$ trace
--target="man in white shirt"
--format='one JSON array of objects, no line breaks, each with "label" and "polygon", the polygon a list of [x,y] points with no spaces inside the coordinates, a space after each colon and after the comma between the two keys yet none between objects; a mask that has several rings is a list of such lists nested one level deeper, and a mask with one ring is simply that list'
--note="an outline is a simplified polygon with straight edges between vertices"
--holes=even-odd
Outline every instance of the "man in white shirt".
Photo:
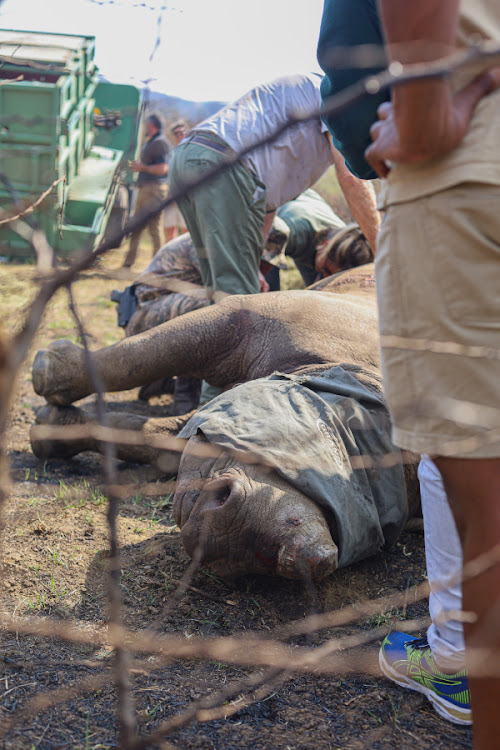
[{"label": "man in white shirt", "polygon": [[[321,75],[303,74],[283,78],[258,86],[193,129],[176,149],[170,169],[170,185],[175,190],[209,172],[258,142],[283,129],[277,138],[252,151],[215,178],[179,200],[179,206],[197,251],[203,283],[212,299],[217,302],[221,292],[232,294],[246,294],[260,292],[259,265],[266,236],[277,208],[313,185],[331,164],[335,164],[340,185],[356,220],[373,246],[379,222],[373,190],[370,184],[357,179],[348,171],[340,154],[332,148],[330,137],[319,117]],[[288,121],[309,115],[310,119],[287,128]]]}]

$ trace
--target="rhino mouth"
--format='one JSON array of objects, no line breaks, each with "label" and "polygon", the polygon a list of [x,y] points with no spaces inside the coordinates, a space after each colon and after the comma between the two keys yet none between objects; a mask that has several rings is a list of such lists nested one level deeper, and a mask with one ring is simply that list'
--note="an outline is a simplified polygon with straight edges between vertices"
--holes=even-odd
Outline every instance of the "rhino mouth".
[{"label": "rhino mouth", "polygon": [[284,543],[278,550],[276,563],[276,573],[284,578],[295,579],[304,579],[318,582],[335,571],[338,566],[338,549],[332,540],[332,545],[322,545],[312,546],[305,549],[299,544]]}]

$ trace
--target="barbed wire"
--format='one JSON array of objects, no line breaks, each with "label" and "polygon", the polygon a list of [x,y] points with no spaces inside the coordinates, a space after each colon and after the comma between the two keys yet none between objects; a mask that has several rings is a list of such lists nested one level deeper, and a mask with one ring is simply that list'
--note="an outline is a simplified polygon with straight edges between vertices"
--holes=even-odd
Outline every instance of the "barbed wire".
[{"label": "barbed wire", "polygon": [[185,11],[174,6],[165,4],[155,5],[144,2],[137,2],[137,0],[129,0],[128,2],[125,0],[85,0],[86,3],[102,6],[115,6],[121,8],[141,8],[162,13],[165,11],[175,12],[181,14]]},{"label": "barbed wire", "polygon": [[[107,515],[110,551],[109,562],[108,588],[110,608],[109,622],[111,627],[122,627],[122,601],[120,587],[121,574],[120,549],[117,521],[119,510],[119,498],[111,488],[117,484],[116,461],[116,443],[110,442],[103,445],[105,475],[108,497],[108,510]],[[118,720],[121,745],[126,749],[132,746],[137,722],[130,685],[129,668],[129,650],[122,647],[115,647],[115,661],[114,680],[118,698]],[[105,387],[88,349],[86,333],[75,304],[71,286],[68,284],[69,307],[74,317],[79,335],[84,345],[85,361],[93,383],[96,387],[98,420],[101,425],[106,426],[108,420],[105,409],[104,398]]]},{"label": "barbed wire", "polygon": [[[55,187],[59,184],[67,181],[65,176],[54,181],[50,187],[44,192],[40,196],[35,202],[29,205],[20,212],[13,216],[7,216],[4,218],[0,218],[0,225],[4,225],[18,220],[29,214],[34,212],[50,194]],[[0,209],[0,217],[1,217],[7,213],[2,209]]]},{"label": "barbed wire", "polygon": [[[173,638],[166,639],[149,632],[136,633],[123,628],[120,623],[120,597],[112,592],[113,612],[109,626],[100,630],[71,626],[51,620],[1,617],[0,621],[4,630],[52,638],[57,637],[72,643],[100,643],[113,646],[118,657],[118,664],[113,677],[119,690],[119,715],[122,747],[126,750],[146,747],[193,718],[203,721],[219,716],[221,711],[239,711],[237,705],[228,709],[220,704],[229,696],[244,691],[266,690],[266,684],[286,679],[291,670],[344,674],[356,672],[376,674],[376,666],[367,662],[366,654],[341,654],[341,649],[356,647],[380,638],[387,630],[377,629],[368,634],[328,641],[323,647],[308,649],[297,647],[292,651],[275,640],[266,641],[254,636],[213,640]],[[159,727],[147,736],[137,739],[135,733],[136,722],[129,683],[130,666],[124,654],[132,651],[139,653],[157,653],[166,659],[214,658],[236,664],[263,665],[269,668],[265,675],[255,675],[224,693],[212,697]],[[115,245],[104,242],[92,253],[86,252],[67,269],[41,274],[40,289],[26,318],[22,331],[11,340],[7,356],[0,363],[11,382],[0,382],[0,395],[10,397],[13,381],[37,330],[42,312],[55,292],[63,286],[69,287],[79,272],[90,267],[97,257]],[[468,52],[438,65],[417,66],[410,70],[393,65],[392,70],[371,78],[330,100],[321,112],[338,113],[361,97],[387,89],[396,83],[437,76],[479,60],[500,60],[500,48]],[[403,601],[403,593],[376,600],[354,608],[316,617],[321,619],[303,621],[289,628],[288,635],[314,631],[319,627],[328,628],[354,621],[359,617],[377,613],[390,602],[395,606]],[[116,583],[119,566],[119,546],[116,529],[117,499],[113,451],[105,449],[106,485],[110,492],[108,520],[111,538],[110,580]],[[99,428],[84,426],[85,430],[106,445],[128,439],[123,433],[118,436],[107,428],[102,395],[104,390],[92,362],[92,358],[86,349],[86,362],[98,396]],[[473,577],[499,563],[498,550],[493,550],[465,571],[465,576]],[[481,651],[476,662],[472,653],[472,673],[478,663],[484,671],[496,675],[498,666],[492,658],[487,666],[484,661],[485,654]],[[5,407],[0,407],[0,461],[4,466]],[[145,224],[157,211],[135,223],[131,222],[123,233],[110,239],[112,243]],[[71,296],[70,301],[81,340],[85,343],[87,336]],[[232,161],[196,183],[198,187],[232,166]],[[163,204],[162,208],[187,194],[195,185],[186,187]],[[420,629],[426,621],[405,622],[405,630]],[[430,590],[426,582],[416,591],[416,597],[425,598]],[[318,116],[317,112],[291,121],[290,127]],[[282,134],[284,128],[276,132],[271,139],[262,140],[251,148],[256,148],[274,140]],[[44,710],[39,707],[51,705],[49,695],[45,702],[30,704],[32,711]],[[0,480],[0,502],[4,503],[6,491],[4,480]],[[191,585],[188,576],[179,587],[186,589]],[[58,435],[57,428],[49,428],[47,435]],[[54,696],[54,700],[61,700],[65,694],[61,692]],[[248,149],[237,155],[237,160],[253,149]],[[195,559],[188,575],[197,567]],[[93,684],[90,679],[79,690]],[[468,352],[461,351],[459,356],[469,356]],[[445,341],[442,353],[448,354]]]},{"label": "barbed wire", "polygon": [[325,115],[334,116],[341,113],[367,96],[373,96],[388,90],[394,85],[416,81],[441,77],[459,69],[463,69],[476,64],[479,60],[493,64],[500,64],[500,45],[487,42],[431,63],[408,65],[404,66],[399,63],[392,63],[387,71],[368,77],[325,100],[321,108],[301,115],[290,117],[285,124],[275,129],[271,135],[254,141],[247,147],[226,158],[225,163],[209,171],[191,183],[171,192],[168,198],[161,202],[157,208],[146,212],[140,217],[135,217],[130,220],[120,235],[102,243],[93,253],[97,256],[110,248],[110,243],[117,242],[127,235],[143,227],[158,213],[188,195],[194,188],[198,189],[230,169],[236,164],[261,147],[273,143],[287,130]]},{"label": "barbed wire", "polygon": [[84,254],[78,267],[80,271],[87,267],[98,257],[105,252],[118,246],[127,235],[140,230],[158,213],[189,194],[193,189],[201,187],[233,167],[236,163],[257,149],[275,141],[288,129],[327,114],[333,116],[342,112],[365,97],[375,95],[385,90],[389,90],[392,85],[405,83],[418,80],[440,77],[456,70],[475,65],[478,61],[487,62],[492,65],[500,62],[500,45],[486,42],[432,63],[403,66],[398,63],[392,63],[388,70],[362,80],[325,101],[321,109],[291,118],[286,124],[278,128],[268,137],[254,141],[250,146],[227,158],[224,164],[212,170],[208,171],[194,182],[174,191],[154,209],[145,212],[139,217],[132,217],[121,231],[111,236],[92,252],[92,256],[86,259]]}]

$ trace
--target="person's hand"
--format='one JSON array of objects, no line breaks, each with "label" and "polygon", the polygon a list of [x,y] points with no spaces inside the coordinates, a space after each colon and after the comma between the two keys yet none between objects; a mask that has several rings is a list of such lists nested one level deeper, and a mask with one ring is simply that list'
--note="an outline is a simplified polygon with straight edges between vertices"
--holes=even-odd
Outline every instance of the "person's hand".
[{"label": "person's hand", "polygon": [[133,161],[129,161],[129,166],[131,170],[135,172],[139,172],[142,171],[142,163],[138,160],[131,160]]},{"label": "person's hand", "polygon": [[379,120],[372,125],[369,132],[373,142],[365,151],[365,158],[380,178],[386,178],[390,170],[387,162],[397,162],[401,160],[401,155],[398,130],[394,119],[393,106],[389,103],[384,103],[378,108],[377,112]]},{"label": "person's hand", "polygon": [[269,292],[270,288],[261,271],[259,269],[259,278],[260,292],[263,293]]},{"label": "person's hand", "polygon": [[500,66],[486,71],[478,76],[462,90],[452,95],[448,84],[444,79],[404,84],[394,89],[394,104],[385,103],[380,106],[378,112],[379,120],[372,125],[370,132],[373,142],[365,152],[365,158],[381,178],[386,177],[391,169],[388,163],[416,163],[444,156],[458,146],[467,133],[476,106],[483,97],[500,87]]}]

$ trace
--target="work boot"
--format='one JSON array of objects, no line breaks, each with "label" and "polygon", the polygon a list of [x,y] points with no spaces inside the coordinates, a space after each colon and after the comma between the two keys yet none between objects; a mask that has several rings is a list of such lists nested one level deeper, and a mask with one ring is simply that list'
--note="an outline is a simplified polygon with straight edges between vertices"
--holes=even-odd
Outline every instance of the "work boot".
[{"label": "work boot", "polygon": [[181,377],[177,377],[175,382],[174,401],[172,415],[175,416],[185,414],[199,406],[202,380],[192,377],[185,378]]}]

